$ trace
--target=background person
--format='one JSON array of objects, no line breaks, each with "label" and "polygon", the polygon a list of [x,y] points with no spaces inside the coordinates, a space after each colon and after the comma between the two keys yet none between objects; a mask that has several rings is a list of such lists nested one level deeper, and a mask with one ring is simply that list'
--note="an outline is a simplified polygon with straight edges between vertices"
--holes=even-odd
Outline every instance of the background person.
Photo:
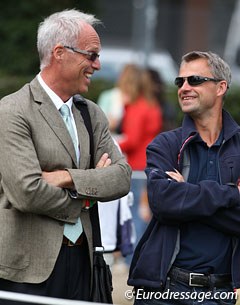
[{"label": "background person", "polygon": [[131,192],[120,199],[109,202],[99,202],[98,206],[100,223],[102,244],[104,248],[104,256],[106,261],[111,268],[114,263],[121,263],[122,258],[133,253],[133,249],[135,245],[136,240],[136,236],[135,229],[130,208],[133,203],[133,197]]},{"label": "background person", "polygon": [[175,106],[170,102],[172,101],[167,100],[166,93],[166,85],[158,71],[152,68],[148,67],[149,68],[144,69],[143,76],[143,85],[146,89],[150,98],[155,99],[157,103],[159,103],[160,106],[162,110],[162,131],[165,131],[170,130],[177,127],[177,112]]},{"label": "background person", "polygon": [[[131,191],[128,194],[118,199],[113,200],[109,202],[98,202],[98,209],[100,225],[101,235],[102,244],[104,248],[104,257],[109,266],[113,267],[114,263],[119,263],[123,262],[123,257],[132,254],[135,244],[136,240],[136,236],[135,227],[133,222],[131,210],[130,208],[133,204],[133,195]],[[114,142],[118,148],[121,153],[120,148],[114,138]]]},{"label": "background person", "polygon": [[106,90],[101,93],[98,100],[98,104],[106,115],[109,121],[109,126],[110,130],[113,134],[113,136],[118,137],[118,134],[122,133],[121,127],[124,111],[125,105],[129,103],[128,98],[134,100],[138,97],[140,89],[141,84],[140,79],[141,81],[141,68],[133,64],[129,63],[124,66],[122,70],[114,87]]},{"label": "background person", "polygon": [[[159,73],[153,68],[148,67],[143,69],[142,76],[142,85],[144,94],[147,99],[154,102],[154,104],[159,105],[161,109],[162,115],[162,126],[161,131],[165,131],[176,127],[176,111],[174,107],[166,98],[166,87]],[[141,193],[138,211],[139,217],[143,220],[145,224],[148,224],[152,216],[151,210],[150,210],[148,202],[147,189],[146,184]]]},{"label": "background person", "polygon": [[[79,300],[89,300],[91,283],[92,241],[92,235],[89,211],[83,210],[85,199],[107,201],[122,197],[129,192],[130,180],[130,168],[114,143],[108,128],[108,122],[102,111],[91,101],[86,100],[93,127],[95,169],[90,169],[89,144],[89,137],[80,112],[73,103],[73,95],[87,91],[90,84],[90,77],[95,71],[100,69],[99,52],[101,48],[100,38],[93,27],[100,22],[92,15],[85,14],[76,10],[66,10],[49,16],[39,26],[37,43],[40,60],[40,74],[18,91],[2,99],[0,106],[0,170],[1,176],[0,199],[0,217],[1,221],[0,242],[0,290]],[[14,304],[10,301],[3,300],[0,304]],[[61,112],[68,107],[67,118]],[[78,229],[76,235],[70,228]]]},{"label": "background person", "polygon": [[[157,136],[147,148],[148,197],[153,217],[143,237],[136,248],[130,270],[128,284],[144,291],[161,292],[165,291],[185,293],[203,293],[212,292],[212,300],[206,299],[200,304],[235,304],[235,299],[232,294],[228,299],[220,300],[214,297],[214,293],[233,292],[233,288],[240,288],[240,274],[238,270],[240,255],[239,235],[240,207],[239,186],[240,166],[240,127],[223,108],[223,100],[231,81],[231,72],[229,67],[218,55],[211,52],[205,52],[193,51],[183,56],[178,76],[174,82],[178,87],[178,97],[180,106],[185,116],[181,127],[172,131],[164,132]],[[142,298],[134,300],[136,305],[156,304],[195,304],[194,300],[185,298],[157,299],[153,297],[147,300]]]},{"label": "background person", "polygon": [[[144,171],[146,164],[146,147],[157,134],[161,131],[162,125],[162,112],[160,107],[154,96],[151,92],[152,88],[150,83],[143,84],[143,80],[142,69],[136,65],[130,64],[125,68],[125,72],[121,80],[121,88],[123,97],[124,111],[121,126],[121,135],[117,140],[122,151],[126,156],[127,160],[134,171],[131,182],[131,191],[133,192],[134,202],[132,209],[133,218],[136,230],[137,240],[141,237],[148,223],[146,220],[141,217],[139,209],[140,205],[140,201],[146,185],[146,178]],[[129,256],[128,264],[131,258]]]},{"label": "background person", "polygon": [[100,95],[99,96],[97,103],[104,112],[108,119],[109,123],[109,128],[113,135],[117,134],[119,132],[118,129],[122,119],[123,111],[123,105],[121,93],[120,88],[116,86],[116,87],[102,91]]}]

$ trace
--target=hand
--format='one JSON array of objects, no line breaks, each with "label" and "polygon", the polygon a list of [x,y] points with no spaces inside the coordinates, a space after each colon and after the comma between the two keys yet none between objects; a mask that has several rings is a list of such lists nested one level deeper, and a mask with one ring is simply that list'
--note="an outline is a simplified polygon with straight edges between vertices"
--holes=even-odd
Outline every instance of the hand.
[{"label": "hand", "polygon": [[[96,168],[102,168],[107,167],[111,164],[111,160],[108,156],[108,153],[104,153],[101,157],[96,166]],[[96,202],[95,200],[84,200],[83,208],[86,209],[88,209],[92,207]]]},{"label": "hand", "polygon": [[165,173],[170,177],[178,182],[184,182],[184,177],[180,174],[182,173],[179,173],[175,168],[175,171],[166,171]]},{"label": "hand", "polygon": [[73,189],[74,187],[74,185],[71,177],[68,171],[66,170],[56,170],[58,171],[49,172],[43,171],[42,173],[42,177],[45,181],[51,185],[58,187],[65,188]]},{"label": "hand", "polygon": [[111,164],[111,160],[108,155],[108,153],[104,153],[98,162],[96,166],[96,168],[100,168],[107,167]]},{"label": "hand", "polygon": [[[74,186],[73,181],[71,176],[67,170],[56,170],[58,171],[49,172],[43,171],[42,173],[42,177],[45,181],[51,185],[58,187],[72,189],[74,189]],[[97,164],[96,168],[100,168],[107,167],[111,164],[111,159],[109,158],[107,153],[104,153]]]}]

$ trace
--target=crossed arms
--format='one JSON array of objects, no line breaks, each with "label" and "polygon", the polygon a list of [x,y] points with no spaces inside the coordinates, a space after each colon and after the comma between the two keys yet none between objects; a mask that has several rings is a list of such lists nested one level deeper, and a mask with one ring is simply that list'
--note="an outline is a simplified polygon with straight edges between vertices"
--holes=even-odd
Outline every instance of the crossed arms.
[{"label": "crossed arms", "polygon": [[170,225],[178,225],[185,222],[197,221],[202,222],[222,232],[233,235],[240,236],[240,185],[222,185],[215,181],[206,180],[202,181],[197,184],[192,184],[184,181],[183,177],[177,170],[168,170],[173,168],[176,160],[174,160],[174,152],[160,150],[159,145],[152,145],[148,150],[148,165],[146,171],[148,178],[148,194],[150,207],[154,216],[162,223]]}]

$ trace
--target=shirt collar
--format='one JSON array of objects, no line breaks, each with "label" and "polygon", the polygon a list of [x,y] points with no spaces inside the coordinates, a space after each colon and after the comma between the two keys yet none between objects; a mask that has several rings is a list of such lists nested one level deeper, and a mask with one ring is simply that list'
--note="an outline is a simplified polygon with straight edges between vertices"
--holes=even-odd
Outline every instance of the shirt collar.
[{"label": "shirt collar", "polygon": [[[222,129],[219,135],[219,136],[213,145],[214,146],[220,146],[222,143],[224,139],[223,134],[224,134],[223,129]],[[203,142],[202,138],[200,137],[199,133],[197,133],[193,140],[193,142]]]},{"label": "shirt collar", "polygon": [[46,84],[40,74],[40,72],[37,76],[37,78],[40,84],[46,92],[58,110],[60,109],[63,104],[67,104],[71,111],[72,108],[72,105],[73,101],[72,97],[66,102],[64,103],[60,97]]}]

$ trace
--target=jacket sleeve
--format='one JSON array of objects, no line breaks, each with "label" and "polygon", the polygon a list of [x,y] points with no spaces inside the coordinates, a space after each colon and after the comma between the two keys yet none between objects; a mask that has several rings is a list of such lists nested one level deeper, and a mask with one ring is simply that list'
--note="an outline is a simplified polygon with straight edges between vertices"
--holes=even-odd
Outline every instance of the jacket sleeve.
[{"label": "jacket sleeve", "polygon": [[237,236],[240,237],[240,207],[238,206],[230,209],[226,209],[224,208],[219,210],[213,215],[212,216],[201,219],[201,222],[210,226],[224,233]]},{"label": "jacket sleeve", "polygon": [[108,122],[104,114],[100,108],[94,104],[90,102],[89,107],[90,116],[95,119],[92,120],[92,124],[94,140],[94,147],[95,153],[94,160],[96,165],[104,153],[108,153],[112,162],[110,166],[104,168],[82,169],[68,169],[69,172],[74,182],[75,188],[80,198],[86,198],[101,201],[108,201],[117,199],[127,194],[130,189],[131,169],[130,167],[114,142],[110,133],[108,126]]},{"label": "jacket sleeve", "polygon": [[239,206],[239,190],[235,187],[225,185],[221,185],[214,181],[202,181],[198,184],[193,184],[185,182],[180,183],[168,177],[165,172],[168,171],[174,171],[177,165],[177,158],[178,152],[175,147],[177,147],[178,139],[173,132],[170,135],[171,139],[172,147],[170,145],[166,134],[161,134],[147,147],[147,166],[146,171],[148,183],[148,194],[150,207],[154,216],[161,220],[173,222],[181,222],[190,221],[200,217],[206,217],[212,215],[222,208],[228,209],[232,207]]},{"label": "jacket sleeve", "polygon": [[123,153],[128,153],[134,150],[138,147],[142,140],[142,133],[144,129],[144,119],[145,115],[144,114],[143,109],[140,108],[137,115],[133,115],[133,112],[131,113],[132,115],[129,115],[124,118],[124,136],[120,138],[118,142],[121,149]]},{"label": "jacket sleeve", "polygon": [[0,102],[0,170],[1,176],[0,199],[1,208],[13,208],[25,213],[30,213],[43,215],[66,222],[75,222],[76,218],[81,212],[81,200],[74,200],[69,197],[67,191],[61,188],[52,186],[42,179],[42,171],[32,138],[31,128],[26,117],[26,109],[21,109],[20,100],[13,101],[9,99]]}]

